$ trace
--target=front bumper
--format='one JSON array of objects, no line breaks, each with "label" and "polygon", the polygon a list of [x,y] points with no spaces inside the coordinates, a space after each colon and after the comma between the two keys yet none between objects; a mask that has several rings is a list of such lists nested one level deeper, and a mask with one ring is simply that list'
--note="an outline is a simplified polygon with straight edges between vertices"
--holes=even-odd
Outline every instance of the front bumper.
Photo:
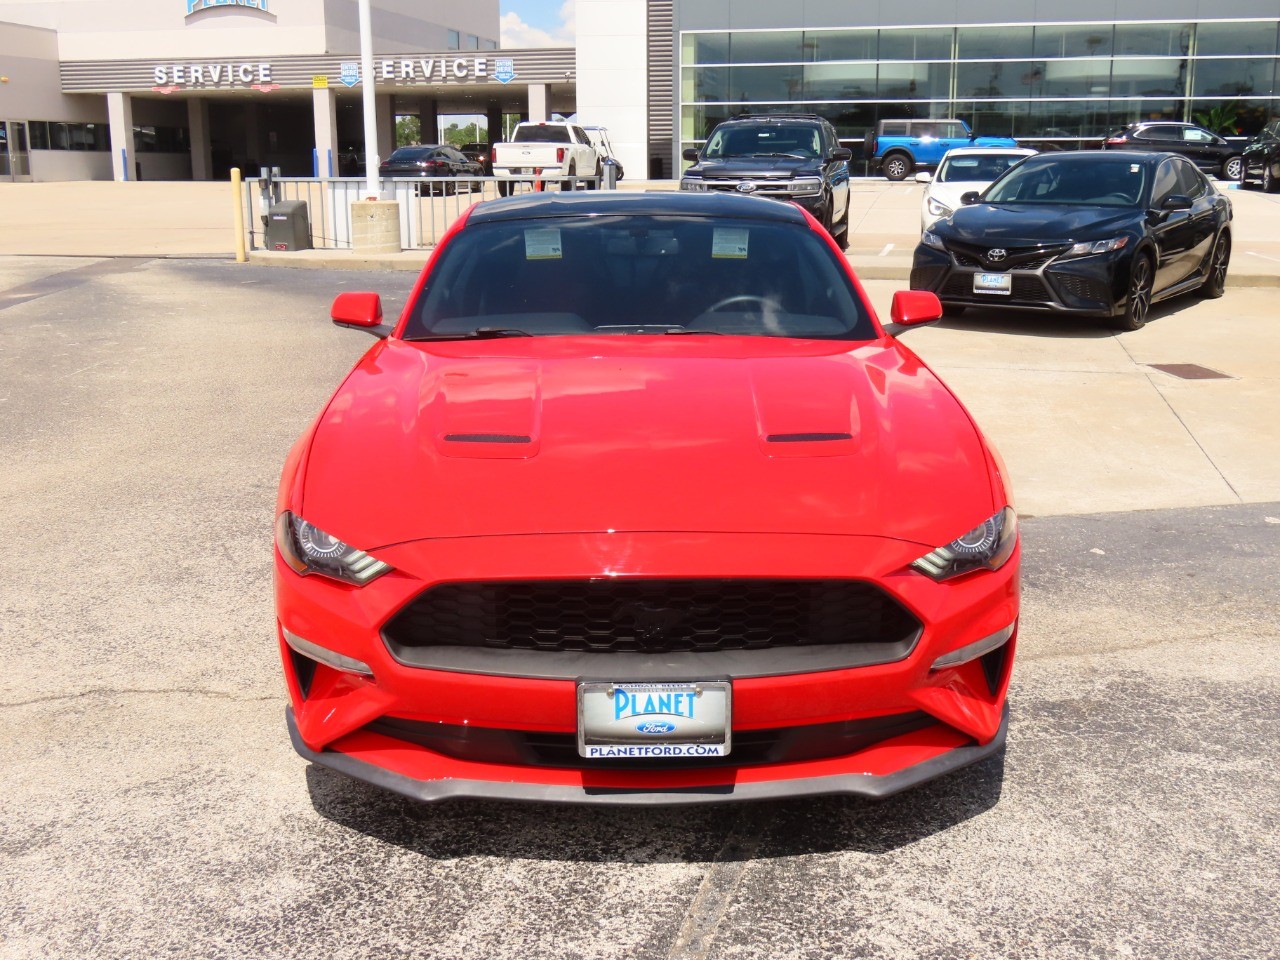
[{"label": "front bumper", "polygon": [[[916,248],[910,280],[910,289],[933,291],[945,305],[993,309],[1008,309],[1092,317],[1113,317],[1124,309],[1127,295],[1127,272],[1125,255],[1131,255],[1131,251],[1062,260],[1049,254],[1020,265],[1006,266],[984,265],[976,258],[955,250],[942,251],[920,244]],[[1011,278],[1011,292],[1006,295],[975,292],[974,275],[1007,273]]]},{"label": "front bumper", "polygon": [[[995,753],[1004,737],[1006,694],[1016,642],[1019,554],[1001,568],[939,583],[906,568],[922,551],[917,544],[863,537],[634,534],[629,536],[577,535],[425,541],[376,552],[396,569],[361,589],[295,574],[276,557],[277,630],[290,698],[289,731],[299,754],[312,761],[422,800],[476,797],[592,803],[674,804],[836,793],[884,796]],[[443,579],[487,581],[520,575],[551,579],[599,576],[602,556],[625,557],[629,576],[853,577],[872,582],[912,613],[922,626],[909,648],[864,665],[805,659],[814,649],[799,648],[790,667],[760,670],[739,652],[710,657],[681,675],[687,680],[730,679],[733,685],[732,726],[735,750],[720,762],[626,763],[584,760],[565,747],[577,731],[577,675],[515,670],[476,672],[472,663],[422,668],[398,660],[382,635],[386,624],[425,588]],[[370,667],[369,677],[317,665],[288,647],[284,630]],[[998,651],[954,668],[930,670],[937,657],[1004,630],[1009,638]],[[624,654],[600,653],[593,679],[634,680]],[[744,745],[772,736],[774,745],[750,754]],[[653,659],[657,673],[677,662],[675,654]]]}]

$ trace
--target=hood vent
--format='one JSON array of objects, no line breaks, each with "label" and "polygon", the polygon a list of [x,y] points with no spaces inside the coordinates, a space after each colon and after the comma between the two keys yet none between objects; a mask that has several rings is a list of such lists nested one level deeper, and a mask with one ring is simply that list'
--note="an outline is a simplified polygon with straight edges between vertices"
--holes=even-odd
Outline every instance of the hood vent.
[{"label": "hood vent", "polygon": [[446,434],[443,439],[448,442],[508,444],[527,444],[532,442],[532,437],[526,435],[479,433],[468,433],[464,434]]},{"label": "hood vent", "polygon": [[776,443],[827,442],[853,440],[852,434],[843,432],[827,433],[809,432],[811,433],[797,433],[773,434],[766,437],[767,442]]}]

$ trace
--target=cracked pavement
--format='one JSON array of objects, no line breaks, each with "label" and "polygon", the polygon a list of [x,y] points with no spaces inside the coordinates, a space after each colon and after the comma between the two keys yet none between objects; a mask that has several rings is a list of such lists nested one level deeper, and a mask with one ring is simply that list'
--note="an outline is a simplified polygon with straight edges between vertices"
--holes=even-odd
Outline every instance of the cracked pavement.
[{"label": "cracked pavement", "polygon": [[[114,957],[743,958],[1275,958],[1280,930],[1280,776],[1279,503],[1230,499],[1135,511],[1108,500],[1090,511],[1043,509],[1024,523],[1024,613],[1006,754],[881,803],[829,799],[723,808],[602,810],[479,803],[423,807],[306,764],[291,751],[283,724],[284,693],[271,634],[270,544],[276,482],[285,451],[369,340],[326,323],[328,301],[338,289],[380,289],[392,314],[410,287],[411,274],[322,273],[163,260],[55,277],[85,261],[0,259],[0,291],[25,290],[0,310],[0,526],[9,536],[0,628],[0,958]],[[1046,441],[975,393],[1010,367],[1025,383],[1058,377],[1100,344],[978,324],[909,341],[1019,456]],[[1089,460],[1085,429],[1065,432],[1053,463]],[[1160,353],[1160,323],[1124,341],[1143,356]],[[1258,457],[1280,462],[1275,426],[1252,437]],[[1030,474],[1019,484],[1051,507],[1056,486]],[[1247,290],[1206,309],[1248,314]],[[1269,477],[1234,459],[1243,478],[1265,494]],[[1240,367],[1275,364],[1246,342]],[[379,490],[372,475],[353,483],[353,496]],[[1104,419],[1082,396],[1081,422]],[[1152,489],[1173,496],[1170,476],[1155,476]],[[1124,438],[1107,435],[1102,452],[1112,457]]]}]

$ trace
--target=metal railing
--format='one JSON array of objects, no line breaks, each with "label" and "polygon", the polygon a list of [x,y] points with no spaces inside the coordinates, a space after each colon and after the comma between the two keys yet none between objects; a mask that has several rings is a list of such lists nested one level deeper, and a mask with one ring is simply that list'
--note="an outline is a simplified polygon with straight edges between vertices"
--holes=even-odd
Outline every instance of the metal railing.
[{"label": "metal railing", "polygon": [[[432,248],[462,213],[477,201],[539,190],[598,189],[602,186],[600,177],[545,175],[536,179],[468,178],[433,177],[425,178],[381,178],[378,199],[398,201],[402,249],[408,250]],[[265,248],[266,215],[272,205],[282,201],[305,201],[313,249],[349,249],[352,245],[350,204],[365,197],[365,178],[286,178],[271,176],[244,180],[243,202],[249,250]]]}]

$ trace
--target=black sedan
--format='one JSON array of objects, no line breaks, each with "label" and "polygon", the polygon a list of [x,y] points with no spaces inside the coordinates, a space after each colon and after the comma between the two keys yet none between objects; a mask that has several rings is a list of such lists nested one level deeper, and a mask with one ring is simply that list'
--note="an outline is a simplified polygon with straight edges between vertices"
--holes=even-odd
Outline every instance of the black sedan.
[{"label": "black sedan", "polygon": [[1241,167],[1241,149],[1204,127],[1188,123],[1158,121],[1154,122],[1138,122],[1104,139],[1103,149],[1130,150],[1175,153],[1187,158],[1205,173],[1226,180],[1239,180]]},{"label": "black sedan", "polygon": [[1280,119],[1269,122],[1261,132],[1250,141],[1243,154],[1240,178],[1242,186],[1247,187],[1252,180],[1256,179],[1261,185],[1264,192],[1271,193],[1280,189]]},{"label": "black sedan", "polygon": [[1145,325],[1151,304],[1193,289],[1210,298],[1223,295],[1231,249],[1231,206],[1195,166],[1179,155],[1081,151],[1032,156],[1008,171],[981,194],[965,194],[960,209],[925,232],[915,253],[910,288],[936,292],[949,316],[973,306],[1110,318],[1122,329],[1135,330]]},{"label": "black sedan", "polygon": [[[379,175],[383,177],[458,178],[478,178],[484,175],[483,167],[465,156],[455,147],[448,145],[419,145],[398,148],[379,165]],[[468,182],[461,185],[469,192],[472,187]],[[441,186],[457,187],[457,184],[445,184]]]}]

